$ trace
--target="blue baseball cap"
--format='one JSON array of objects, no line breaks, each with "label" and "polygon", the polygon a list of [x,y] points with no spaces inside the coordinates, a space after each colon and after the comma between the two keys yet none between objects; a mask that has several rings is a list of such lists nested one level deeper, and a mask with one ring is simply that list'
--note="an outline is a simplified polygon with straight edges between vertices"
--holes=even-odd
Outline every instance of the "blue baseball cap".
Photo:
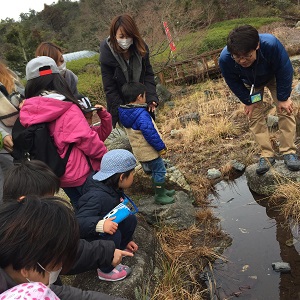
[{"label": "blue baseball cap", "polygon": [[126,172],[135,168],[137,164],[136,158],[134,156],[130,151],[123,149],[115,149],[107,152],[103,157],[101,161],[100,167],[100,171],[97,172],[93,177],[94,180],[102,181],[108,178],[117,173],[122,173]]}]

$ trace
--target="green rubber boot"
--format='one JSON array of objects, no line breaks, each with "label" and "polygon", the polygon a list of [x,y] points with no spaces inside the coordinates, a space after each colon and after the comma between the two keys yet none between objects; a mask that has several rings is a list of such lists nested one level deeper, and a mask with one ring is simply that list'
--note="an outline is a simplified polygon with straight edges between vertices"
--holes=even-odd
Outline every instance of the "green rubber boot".
[{"label": "green rubber boot", "polygon": [[[174,196],[176,191],[172,189],[172,190],[165,189],[165,194],[170,197]],[[154,182],[153,177],[152,180],[152,184],[155,185]]]},{"label": "green rubber boot", "polygon": [[169,190],[165,189],[165,194],[170,197],[171,197],[175,195],[175,190],[171,189],[173,190]]},{"label": "green rubber boot", "polygon": [[173,203],[174,201],[173,197],[171,197],[167,195],[164,187],[164,183],[158,183],[154,182],[155,190],[155,202],[162,205],[169,204]]}]

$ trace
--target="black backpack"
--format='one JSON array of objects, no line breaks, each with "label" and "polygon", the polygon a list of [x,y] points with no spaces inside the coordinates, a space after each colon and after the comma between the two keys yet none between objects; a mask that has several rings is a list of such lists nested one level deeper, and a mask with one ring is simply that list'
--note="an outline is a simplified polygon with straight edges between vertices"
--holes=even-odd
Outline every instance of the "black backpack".
[{"label": "black backpack", "polygon": [[52,137],[50,136],[47,123],[41,123],[32,125],[26,128],[20,122],[18,117],[12,129],[13,148],[12,155],[15,163],[20,163],[25,160],[39,160],[45,162],[53,171],[60,178],[65,172],[66,165],[72,149],[74,144],[75,143],[70,144],[66,154],[64,158],[61,158],[58,153]]}]

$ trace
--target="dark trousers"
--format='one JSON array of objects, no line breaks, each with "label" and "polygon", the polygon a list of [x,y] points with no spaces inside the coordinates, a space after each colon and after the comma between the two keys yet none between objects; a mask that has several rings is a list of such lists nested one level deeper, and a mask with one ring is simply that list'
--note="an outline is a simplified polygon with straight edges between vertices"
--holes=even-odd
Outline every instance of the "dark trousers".
[{"label": "dark trousers", "polygon": [[73,207],[75,212],[77,211],[78,207],[78,201],[82,194],[83,184],[82,186],[72,187],[64,187],[63,189],[66,194],[69,198]]},{"label": "dark trousers", "polygon": [[[130,215],[125,219],[119,223],[117,231],[112,235],[106,233],[101,235],[99,239],[106,240],[110,240],[114,241],[116,249],[125,249],[127,245],[131,240],[132,242],[132,237],[134,233],[137,224],[137,220],[135,215]],[[111,267],[101,268],[102,273],[103,272],[108,273],[112,271],[114,267],[110,266]]]}]

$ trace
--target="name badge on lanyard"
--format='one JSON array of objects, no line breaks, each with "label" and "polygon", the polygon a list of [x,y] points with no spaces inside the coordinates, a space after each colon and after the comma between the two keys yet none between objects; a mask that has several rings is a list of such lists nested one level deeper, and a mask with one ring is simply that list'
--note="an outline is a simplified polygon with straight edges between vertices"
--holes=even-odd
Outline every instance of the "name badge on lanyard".
[{"label": "name badge on lanyard", "polygon": [[261,92],[259,92],[253,93],[254,88],[254,84],[252,84],[250,92],[250,99],[252,104],[259,102],[262,100],[262,96]]}]

